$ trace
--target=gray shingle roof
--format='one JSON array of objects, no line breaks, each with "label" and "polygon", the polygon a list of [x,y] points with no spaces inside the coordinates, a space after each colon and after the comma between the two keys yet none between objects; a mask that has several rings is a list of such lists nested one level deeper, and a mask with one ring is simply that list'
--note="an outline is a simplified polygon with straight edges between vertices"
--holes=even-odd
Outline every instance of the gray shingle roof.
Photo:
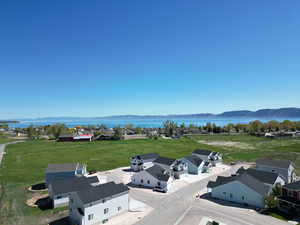
[{"label": "gray shingle roof", "polygon": [[144,160],[151,159],[155,159],[159,157],[159,154],[155,153],[149,153],[147,154],[137,155],[132,158],[135,158]]},{"label": "gray shingle roof", "polygon": [[292,190],[300,190],[300,181],[295,181],[297,182],[290,183],[283,186],[283,188],[286,188]]},{"label": "gray shingle roof", "polygon": [[77,192],[78,197],[79,197],[83,204],[93,203],[94,202],[110,197],[123,193],[128,193],[129,189],[127,186],[122,183],[118,184],[117,184],[113,182],[109,182],[109,183],[102,184],[97,186],[90,186],[89,188]]},{"label": "gray shingle roof", "polygon": [[207,156],[211,154],[212,151],[208,150],[201,149],[197,149],[193,151],[193,153],[201,155],[207,155]]},{"label": "gray shingle roof", "polygon": [[186,156],[185,159],[189,161],[193,164],[198,167],[200,166],[203,160],[202,160],[198,157],[194,155],[189,155],[191,156]]},{"label": "gray shingle roof", "polygon": [[158,157],[157,159],[152,162],[157,163],[170,166],[177,160],[175,159],[163,157]]},{"label": "gray shingle roof", "polygon": [[269,192],[271,188],[258,180],[255,178],[245,173],[242,174],[237,176],[229,177],[218,177],[216,181],[217,182],[214,182],[210,181],[207,186],[209,188],[213,188],[219,186],[235,181],[237,181],[241,183],[258,193],[263,196],[266,196]]},{"label": "gray shingle roof", "polygon": [[279,174],[271,172],[263,171],[258,170],[253,168],[245,169],[242,167],[236,172],[239,174],[247,173],[249,175],[264,183],[265,183],[273,185],[277,179],[279,175]]},{"label": "gray shingle roof", "polygon": [[278,160],[263,158],[264,159],[260,159],[256,160],[256,164],[264,165],[272,167],[283,168],[288,169],[291,164],[291,161],[285,160]]},{"label": "gray shingle roof", "polygon": [[75,172],[78,165],[78,163],[67,163],[63,164],[49,164],[46,170],[46,173],[63,172],[70,172],[74,171]]},{"label": "gray shingle roof", "polygon": [[145,170],[146,171],[154,177],[159,180],[164,181],[168,181],[170,177],[162,167],[157,165],[155,165]]},{"label": "gray shingle roof", "polygon": [[90,178],[84,177],[75,177],[70,179],[60,180],[56,180],[54,181],[50,184],[54,195],[60,195],[70,193],[76,191],[84,190],[84,189],[88,188],[91,184],[100,182],[99,181],[97,176],[92,177],[88,177]]}]

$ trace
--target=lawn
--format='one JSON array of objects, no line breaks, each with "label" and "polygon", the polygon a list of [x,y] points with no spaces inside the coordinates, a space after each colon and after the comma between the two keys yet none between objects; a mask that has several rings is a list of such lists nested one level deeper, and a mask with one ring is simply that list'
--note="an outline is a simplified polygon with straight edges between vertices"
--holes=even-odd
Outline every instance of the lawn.
[{"label": "lawn", "polygon": [[4,137],[0,137],[0,144],[4,144],[12,141],[15,141],[15,139],[12,139]]},{"label": "lawn", "polygon": [[[60,210],[43,210],[27,207],[24,202],[32,195],[25,189],[30,185],[37,183],[42,182],[44,178],[44,171],[49,163],[81,162],[88,164],[88,170],[106,170],[129,165],[129,159],[132,155],[152,152],[156,152],[163,156],[175,158],[179,158],[189,154],[196,148],[203,148],[210,149],[222,152],[226,162],[237,161],[253,161],[259,157],[270,156],[281,159],[283,158],[293,160],[298,168],[300,164],[300,139],[270,139],[238,135],[231,136],[225,135],[203,135],[176,140],[138,140],[116,141],[106,141],[86,143],[76,143],[45,141],[29,141],[8,146],[5,157],[0,169],[0,225],[26,224],[29,225],[47,224],[52,219],[60,213],[67,213]],[[202,142],[239,142],[245,144],[250,148],[246,150],[244,144],[241,148],[237,147],[219,146],[221,145],[213,146],[197,142],[200,140]]]}]

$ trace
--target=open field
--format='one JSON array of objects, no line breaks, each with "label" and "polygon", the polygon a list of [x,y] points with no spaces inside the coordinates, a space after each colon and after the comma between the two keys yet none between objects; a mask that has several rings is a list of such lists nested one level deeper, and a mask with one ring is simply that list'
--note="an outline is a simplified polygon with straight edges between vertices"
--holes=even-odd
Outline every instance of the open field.
[{"label": "open field", "polygon": [[[116,141],[108,141],[85,143],[75,143],[44,141],[29,141],[8,146],[6,152],[7,152],[0,168],[0,225],[28,224],[29,225],[46,224],[58,216],[68,213],[63,209],[47,210],[43,211],[37,208],[30,208],[25,205],[25,201],[33,195],[25,189],[28,186],[43,181],[44,177],[44,171],[48,163],[81,162],[87,163],[88,169],[105,170],[111,169],[119,167],[128,166],[130,156],[142,153],[157,152],[163,156],[177,158],[190,154],[195,148],[206,148],[222,152],[226,161],[253,161],[259,157],[271,156],[275,158],[284,159],[289,159],[294,161],[299,172],[300,160],[300,140],[288,138],[280,139],[270,139],[254,137],[243,135],[200,135],[189,138],[184,138],[177,140],[138,140]],[[239,145],[229,146],[223,143],[228,141],[241,143],[242,149]],[[218,143],[216,146],[199,143],[198,140],[207,142]],[[220,142],[225,145],[219,145]],[[252,146],[247,148],[245,146]]]},{"label": "open field", "polygon": [[4,144],[12,141],[15,141],[15,139],[3,137],[0,137],[0,144]]}]

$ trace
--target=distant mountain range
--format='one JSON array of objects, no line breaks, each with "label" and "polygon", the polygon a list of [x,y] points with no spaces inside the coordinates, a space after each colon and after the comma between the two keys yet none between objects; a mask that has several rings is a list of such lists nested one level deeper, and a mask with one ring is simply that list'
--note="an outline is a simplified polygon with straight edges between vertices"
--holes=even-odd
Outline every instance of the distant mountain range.
[{"label": "distant mountain range", "polygon": [[[160,119],[193,118],[212,118],[210,117],[219,118],[232,118],[230,117],[256,118],[300,118],[300,108],[281,108],[277,109],[262,109],[255,111],[244,110],[223,112],[219,114],[205,113],[194,114],[190,114],[158,115],[118,115],[114,116],[96,117],[49,117],[30,119],[25,120],[40,121],[59,121],[74,120],[109,119],[113,120],[116,119],[120,120],[133,119]],[[26,119],[21,119],[19,120],[23,121]]]}]

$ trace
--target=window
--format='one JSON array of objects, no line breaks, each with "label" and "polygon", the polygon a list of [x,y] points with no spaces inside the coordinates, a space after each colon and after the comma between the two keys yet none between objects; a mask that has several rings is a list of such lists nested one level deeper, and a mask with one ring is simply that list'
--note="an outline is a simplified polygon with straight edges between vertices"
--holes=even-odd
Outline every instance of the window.
[{"label": "window", "polygon": [[150,184],[150,181],[148,179],[147,183]]},{"label": "window", "polygon": [[122,207],[120,205],[118,208],[118,211],[121,211]]},{"label": "window", "polygon": [[223,192],[224,195],[226,195],[226,192]]},{"label": "window", "polygon": [[141,179],[141,183],[143,183],[143,179]]},{"label": "window", "polygon": [[162,184],[159,182],[157,182],[157,185],[160,186]]},{"label": "window", "polygon": [[231,192],[230,194],[230,198],[234,197],[233,196]]},{"label": "window", "polygon": [[61,199],[63,197],[61,196],[57,196],[56,199]]},{"label": "window", "polygon": [[242,196],[242,200],[245,200],[245,198],[246,197]]},{"label": "window", "polygon": [[104,214],[107,214],[109,210],[110,209],[106,208],[104,210]]},{"label": "window", "polygon": [[92,220],[93,218],[93,214],[89,214],[88,216],[88,220]]}]

